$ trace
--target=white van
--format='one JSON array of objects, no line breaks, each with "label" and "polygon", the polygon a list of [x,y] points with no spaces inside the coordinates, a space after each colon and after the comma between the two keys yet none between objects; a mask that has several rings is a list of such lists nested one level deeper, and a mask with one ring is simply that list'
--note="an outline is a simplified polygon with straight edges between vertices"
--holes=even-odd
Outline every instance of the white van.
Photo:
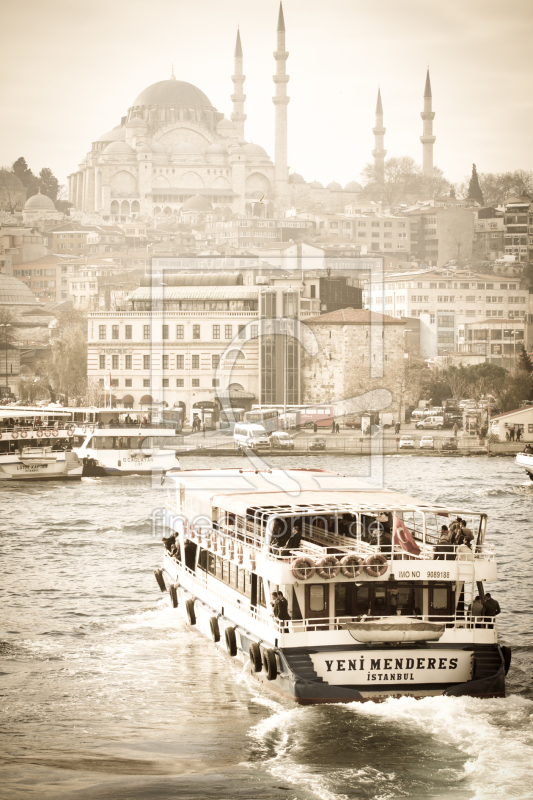
[{"label": "white van", "polygon": [[262,425],[253,423],[240,423],[235,425],[234,432],[234,441],[237,446],[243,448],[257,449],[262,448],[270,448],[270,441],[265,429]]},{"label": "white van", "polygon": [[416,423],[415,427],[418,429],[435,429],[439,430],[443,429],[444,425],[444,416],[430,416]]}]

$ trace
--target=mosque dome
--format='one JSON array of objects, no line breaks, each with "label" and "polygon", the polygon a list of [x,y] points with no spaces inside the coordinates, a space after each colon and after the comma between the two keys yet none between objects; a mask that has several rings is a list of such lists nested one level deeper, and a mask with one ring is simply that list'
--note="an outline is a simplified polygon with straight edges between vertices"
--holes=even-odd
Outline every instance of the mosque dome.
[{"label": "mosque dome", "polygon": [[140,153],[144,153],[148,154],[148,153],[152,154],[152,149],[149,144],[144,144],[137,148],[137,152]]},{"label": "mosque dome", "polygon": [[217,127],[218,130],[223,129],[235,129],[235,125],[234,124],[231,120],[224,118],[218,122]]},{"label": "mosque dome", "polygon": [[188,199],[183,205],[182,209],[186,210],[202,212],[207,212],[213,210],[211,205],[204,196],[200,195],[196,195]]},{"label": "mosque dome", "polygon": [[308,185],[312,188],[318,189],[322,189],[324,188],[322,184],[321,183],[317,181],[313,181]]},{"label": "mosque dome", "polygon": [[135,116],[128,121],[125,126],[127,128],[142,128],[146,129],[148,127],[146,121],[140,117]]},{"label": "mosque dome", "polygon": [[358,192],[362,191],[362,186],[357,182],[353,180],[351,181],[345,185],[344,189],[345,191]]},{"label": "mosque dome", "polygon": [[125,141],[126,132],[124,127],[117,126],[107,133],[99,137],[98,141],[102,142]]},{"label": "mosque dome", "polygon": [[334,181],[329,183],[326,187],[328,189],[335,191],[342,191],[342,186],[338,183]]},{"label": "mosque dome", "polygon": [[227,152],[226,147],[221,143],[216,142],[209,145],[206,150],[206,154],[218,154],[225,155]]},{"label": "mosque dome", "polygon": [[304,179],[300,174],[296,173],[291,173],[288,179],[289,183],[305,183]]},{"label": "mosque dome", "polygon": [[35,296],[29,287],[25,283],[10,275],[0,273],[0,305],[36,305],[38,302]]},{"label": "mosque dome", "polygon": [[55,205],[52,199],[46,195],[41,194],[39,189],[38,194],[32,196],[25,202],[24,210],[45,210],[56,211]]},{"label": "mosque dome", "polygon": [[165,154],[168,152],[166,148],[158,141],[152,141],[151,144],[151,149],[153,153]]},{"label": "mosque dome", "polygon": [[242,146],[242,152],[246,155],[251,156],[268,157],[268,155],[264,149],[260,146],[253,143],[249,143]]},{"label": "mosque dome", "polygon": [[153,84],[142,91],[133,103],[133,107],[144,106],[203,108],[214,108],[208,98],[200,89],[189,83],[171,78],[171,79],[158,82]]},{"label": "mosque dome", "polygon": [[121,141],[115,141],[107,145],[103,151],[103,155],[130,155],[134,153],[133,149],[130,145],[125,142]]},{"label": "mosque dome", "polygon": [[172,153],[177,154],[201,154],[202,150],[195,144],[190,142],[179,142],[171,146]]}]

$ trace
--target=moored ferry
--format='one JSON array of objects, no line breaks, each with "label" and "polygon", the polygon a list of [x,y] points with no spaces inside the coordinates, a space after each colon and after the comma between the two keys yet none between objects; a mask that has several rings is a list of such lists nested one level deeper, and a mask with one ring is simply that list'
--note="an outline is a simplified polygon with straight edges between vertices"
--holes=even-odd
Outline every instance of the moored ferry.
[{"label": "moored ferry", "polygon": [[[269,470],[223,469],[172,473],[177,493],[168,500],[164,513],[164,552],[162,568],[154,572],[161,591],[169,591],[172,604],[188,623],[247,669],[259,682],[302,704],[380,700],[399,696],[466,695],[478,697],[504,697],[510,650],[499,645],[495,617],[471,616],[472,601],[479,595],[483,600],[485,583],[497,580],[494,548],[485,543],[487,514],[432,504],[392,491],[363,487],[353,478],[322,470]],[[475,534],[471,545],[438,545],[440,528],[458,514]]]},{"label": "moored ferry", "polygon": [[14,406],[0,408],[0,481],[78,479],[82,476],[83,464],[72,448],[74,428],[71,423],[71,414],[59,409],[28,409]]},{"label": "moored ferry", "polygon": [[531,445],[527,444],[523,452],[518,453],[516,456],[516,463],[524,468],[530,480],[533,480],[533,448]]}]

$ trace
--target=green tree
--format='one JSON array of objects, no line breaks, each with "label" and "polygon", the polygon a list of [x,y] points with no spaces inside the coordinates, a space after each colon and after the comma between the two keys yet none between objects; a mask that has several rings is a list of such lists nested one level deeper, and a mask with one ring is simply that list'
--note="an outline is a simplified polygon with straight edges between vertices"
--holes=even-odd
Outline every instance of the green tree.
[{"label": "green tree", "polygon": [[476,166],[474,163],[472,166],[472,174],[470,180],[468,191],[468,198],[472,199],[476,201],[482,206],[484,205],[484,200],[483,193],[480,186],[477,171]]},{"label": "green tree", "polygon": [[519,357],[517,361],[517,365],[518,369],[523,371],[531,375],[533,372],[533,365],[529,356],[523,345],[522,346],[522,350]]},{"label": "green tree", "polygon": [[28,198],[36,194],[39,189],[39,180],[28,166],[24,157],[21,157],[14,162],[12,167],[13,171],[19,178],[26,189],[27,197]]},{"label": "green tree", "polygon": [[82,311],[73,309],[58,316],[58,324],[49,359],[44,369],[45,374],[49,382],[49,388],[54,394],[62,397],[67,405],[70,398],[85,396],[87,389],[87,318]]},{"label": "green tree", "polygon": [[46,195],[52,199],[55,203],[57,200],[60,187],[59,183],[57,179],[49,168],[42,168],[39,174],[39,181],[41,193]]}]

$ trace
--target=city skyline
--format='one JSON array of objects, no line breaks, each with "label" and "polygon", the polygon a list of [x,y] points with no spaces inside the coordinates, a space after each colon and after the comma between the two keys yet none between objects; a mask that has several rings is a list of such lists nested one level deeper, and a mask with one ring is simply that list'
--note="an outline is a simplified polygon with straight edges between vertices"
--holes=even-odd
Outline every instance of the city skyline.
[{"label": "city skyline", "polygon": [[[504,15],[495,2],[452,3],[441,9],[418,2],[384,3],[378,14],[369,2],[354,4],[338,0],[325,8],[316,2],[285,1],[288,58],[288,163],[308,181],[348,183],[372,159],[374,114],[378,84],[382,94],[387,157],[410,154],[421,165],[423,92],[428,59],[431,71],[435,133],[434,162],[452,182],[463,181],[475,161],[481,173],[533,168],[527,133],[533,119],[533,106],[528,87],[531,59],[527,46],[532,20],[531,6],[520,0],[507,4]],[[222,7],[206,0],[201,18],[196,9],[168,0],[156,0],[149,9],[138,0],[128,3],[79,2],[74,8],[64,0],[52,0],[45,8],[32,0],[23,7],[10,9],[3,16],[13,31],[0,56],[3,80],[4,114],[10,125],[1,133],[0,164],[9,165],[21,155],[35,172],[48,165],[63,184],[85,154],[90,143],[117,124],[143,88],[169,77],[173,64],[176,77],[200,88],[226,117],[230,119],[234,40],[239,23],[244,57],[246,139],[262,145],[274,158],[274,88],[277,0],[253,7],[235,0]],[[20,65],[16,56],[23,44],[28,55]],[[45,75],[45,86],[36,79]]]}]

